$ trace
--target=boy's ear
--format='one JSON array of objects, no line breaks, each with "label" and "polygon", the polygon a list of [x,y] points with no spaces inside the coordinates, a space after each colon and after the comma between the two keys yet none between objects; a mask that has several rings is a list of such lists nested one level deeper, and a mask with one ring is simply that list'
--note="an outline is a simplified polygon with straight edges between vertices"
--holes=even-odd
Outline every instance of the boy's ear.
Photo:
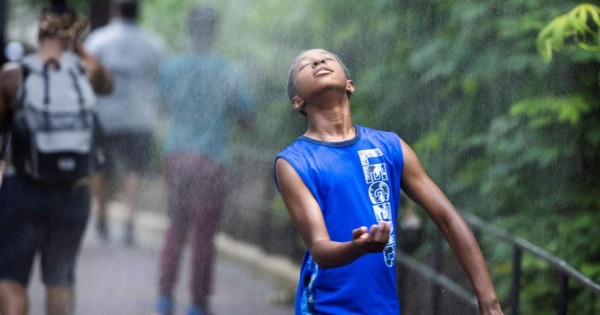
[{"label": "boy's ear", "polygon": [[295,111],[299,112],[303,109],[305,102],[297,95],[293,97],[291,101],[291,105]]},{"label": "boy's ear", "polygon": [[354,84],[352,80],[347,80],[346,91],[348,95],[353,95],[355,92],[355,88]]}]

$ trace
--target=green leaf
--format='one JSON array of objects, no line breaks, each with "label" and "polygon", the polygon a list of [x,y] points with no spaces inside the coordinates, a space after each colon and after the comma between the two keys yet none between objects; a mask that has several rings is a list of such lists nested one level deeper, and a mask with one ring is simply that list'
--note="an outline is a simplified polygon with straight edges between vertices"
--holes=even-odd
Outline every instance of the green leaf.
[{"label": "green leaf", "polygon": [[582,97],[575,95],[576,96],[556,97],[544,96],[537,98],[520,101],[512,106],[509,111],[510,115],[515,116],[524,115],[529,119],[531,128],[538,128],[543,127],[555,122],[567,122],[573,125],[577,124],[582,116],[590,111],[591,107],[589,103],[585,101]]},{"label": "green leaf", "polygon": [[577,6],[566,14],[557,17],[545,26],[539,33],[537,40],[537,49],[539,53],[545,61],[549,62],[552,58],[553,51],[563,51],[567,40],[572,39],[575,44],[581,49],[591,51],[600,52],[599,28],[600,26],[600,7],[590,4],[584,3]]}]

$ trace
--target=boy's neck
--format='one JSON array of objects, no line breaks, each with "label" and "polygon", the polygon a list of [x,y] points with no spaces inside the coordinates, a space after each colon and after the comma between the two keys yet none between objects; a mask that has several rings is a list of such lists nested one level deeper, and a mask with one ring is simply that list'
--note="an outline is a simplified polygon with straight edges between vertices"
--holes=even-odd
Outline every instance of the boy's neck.
[{"label": "boy's neck", "polygon": [[344,101],[327,106],[314,106],[306,110],[309,123],[309,127],[305,134],[307,137],[326,142],[336,142],[348,140],[355,137],[356,133],[352,119],[349,100],[346,96]]}]

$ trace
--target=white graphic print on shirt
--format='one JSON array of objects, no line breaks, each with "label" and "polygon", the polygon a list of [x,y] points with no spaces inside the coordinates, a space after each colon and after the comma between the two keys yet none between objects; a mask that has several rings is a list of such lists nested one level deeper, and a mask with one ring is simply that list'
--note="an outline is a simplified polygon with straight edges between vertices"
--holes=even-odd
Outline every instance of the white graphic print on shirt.
[{"label": "white graphic print on shirt", "polygon": [[389,267],[394,266],[396,237],[392,219],[392,212],[391,205],[389,201],[390,197],[390,190],[388,184],[388,175],[385,163],[370,163],[370,158],[383,157],[383,153],[379,148],[364,150],[357,151],[362,165],[365,181],[367,185],[367,192],[373,205],[373,212],[378,222],[386,222],[390,223],[390,237],[388,242],[384,249],[383,253],[385,264]]}]

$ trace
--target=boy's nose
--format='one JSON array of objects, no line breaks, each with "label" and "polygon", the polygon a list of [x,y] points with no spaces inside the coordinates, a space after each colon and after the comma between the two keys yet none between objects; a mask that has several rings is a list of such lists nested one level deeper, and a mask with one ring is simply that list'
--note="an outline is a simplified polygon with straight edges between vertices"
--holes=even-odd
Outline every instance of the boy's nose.
[{"label": "boy's nose", "polygon": [[326,60],[323,58],[319,60],[313,62],[313,68],[317,66],[322,63],[324,63],[322,64],[326,63]]}]

